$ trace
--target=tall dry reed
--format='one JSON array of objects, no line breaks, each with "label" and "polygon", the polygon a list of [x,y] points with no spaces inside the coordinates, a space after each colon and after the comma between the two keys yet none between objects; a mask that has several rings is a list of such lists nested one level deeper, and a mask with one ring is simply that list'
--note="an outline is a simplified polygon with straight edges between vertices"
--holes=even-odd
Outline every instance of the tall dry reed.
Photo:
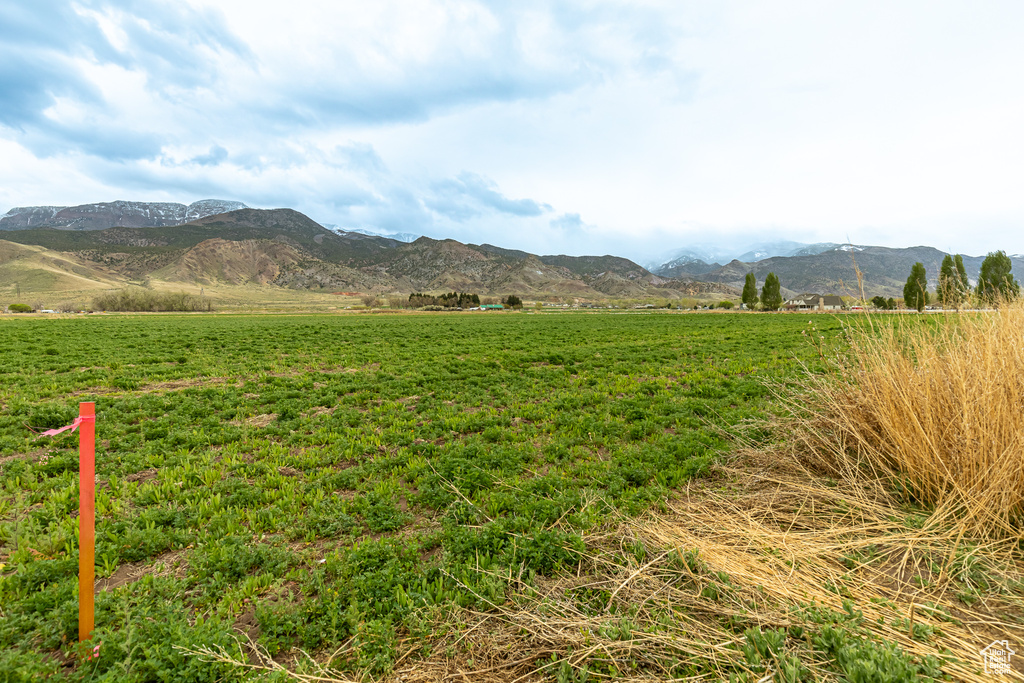
[{"label": "tall dry reed", "polygon": [[902,488],[915,499],[936,509],[935,520],[953,518],[969,534],[1019,537],[1024,490],[1024,304],[1016,302],[988,312],[873,319],[850,328],[850,352],[839,361],[834,376],[814,378],[809,397],[788,401],[800,425],[794,433],[817,464],[845,477],[862,477],[867,470]]}]

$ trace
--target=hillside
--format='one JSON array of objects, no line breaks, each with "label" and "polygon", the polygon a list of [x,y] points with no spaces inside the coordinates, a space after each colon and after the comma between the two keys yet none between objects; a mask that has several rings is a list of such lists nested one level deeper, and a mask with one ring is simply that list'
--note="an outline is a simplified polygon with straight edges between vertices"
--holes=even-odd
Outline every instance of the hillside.
[{"label": "hillside", "polygon": [[[612,256],[540,256],[490,245],[475,245],[421,237],[410,243],[365,233],[329,230],[300,213],[289,209],[262,210],[246,208],[208,216],[184,224],[147,227],[111,227],[101,230],[79,230],[37,226],[3,233],[10,242],[33,246],[109,274],[120,281],[152,281],[198,285],[271,286],[323,292],[350,291],[384,294],[396,292],[459,290],[489,295],[517,294],[536,297],[677,299],[696,296],[735,295],[736,290],[727,284],[692,285],[657,276],[628,259]],[[100,280],[108,286],[110,275]]]},{"label": "hillside", "polygon": [[[5,282],[15,282],[15,275],[38,291],[105,288],[128,282],[155,281],[196,285],[265,286],[320,292],[342,291],[381,294],[461,290],[499,296],[510,294],[539,298],[624,299],[737,296],[749,271],[754,273],[760,285],[770,271],[779,276],[785,296],[808,291],[854,295],[859,292],[855,266],[861,270],[865,295],[901,296],[906,277],[915,261],[925,265],[933,288],[944,253],[926,245],[903,249],[846,245],[777,243],[762,247],[793,252],[790,256],[773,256],[754,261],[734,260],[720,266],[683,253],[654,273],[625,258],[613,256],[538,255],[488,244],[466,244],[450,239],[419,238],[411,242],[365,233],[328,229],[291,208],[266,210],[245,208],[202,216],[190,222],[146,227],[117,226],[88,230],[89,223],[72,211],[58,211],[59,207],[35,207],[31,212],[14,210],[3,218],[9,226],[21,221],[33,227],[3,231],[8,259],[18,261],[3,272]],[[227,205],[212,201],[198,206],[173,205],[176,216],[211,211]],[[147,205],[149,221],[164,220],[174,212],[162,205]],[[969,277],[976,280],[983,257],[963,257]],[[140,221],[141,204],[132,204],[134,214],[122,208],[122,219]],[[56,217],[72,221],[56,227],[33,224]],[[1024,259],[1014,258],[1015,273],[1024,272]],[[768,252],[747,250],[746,257]]]},{"label": "hillside", "polygon": [[26,293],[39,292],[60,292],[110,288],[122,285],[127,280],[123,275],[102,265],[77,258],[71,255],[56,253],[39,246],[18,244],[0,239],[0,281],[12,290]]}]

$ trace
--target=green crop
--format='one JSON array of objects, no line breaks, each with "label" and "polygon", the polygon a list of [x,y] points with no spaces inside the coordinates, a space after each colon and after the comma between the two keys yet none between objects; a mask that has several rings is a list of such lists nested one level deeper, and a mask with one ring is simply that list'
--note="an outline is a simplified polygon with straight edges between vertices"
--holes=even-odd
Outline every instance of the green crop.
[{"label": "green crop", "polygon": [[[33,677],[129,681],[158,680],[232,680],[239,672],[185,659],[176,646],[236,648],[231,635],[243,627],[272,653],[295,647],[332,651],[351,638],[357,654],[331,664],[339,669],[380,674],[394,664],[400,638],[423,638],[426,613],[445,604],[483,608],[502,599],[508,580],[529,581],[580,566],[583,533],[619,514],[638,514],[708,469],[738,425],[771,409],[765,380],[785,380],[802,363],[819,364],[821,352],[803,339],[808,317],[687,314],[334,315],[330,316],[165,315],[0,319],[0,668]],[[53,667],[53,653],[77,653],[77,435],[40,438],[38,432],[72,422],[79,401],[95,401],[97,417],[97,635],[101,655],[75,668]],[[817,332],[831,341],[841,329],[835,319],[817,318]]]}]

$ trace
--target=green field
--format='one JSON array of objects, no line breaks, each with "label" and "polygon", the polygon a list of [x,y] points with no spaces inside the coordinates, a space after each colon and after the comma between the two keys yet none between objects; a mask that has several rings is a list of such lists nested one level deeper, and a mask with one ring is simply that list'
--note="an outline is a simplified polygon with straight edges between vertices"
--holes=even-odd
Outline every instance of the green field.
[{"label": "green field", "polygon": [[[330,661],[334,670],[384,675],[400,656],[427,657],[436,625],[451,605],[481,609],[502,599],[509,580],[532,582],[580,567],[584,533],[622,515],[635,515],[662,504],[673,490],[705,474],[712,460],[730,448],[729,433],[770,410],[766,380],[786,380],[820,355],[803,334],[811,319],[827,344],[839,335],[842,324],[832,317],[714,314],[508,314],[270,316],[220,315],[85,316],[63,319],[0,317],[0,680],[29,680],[52,674],[70,680],[189,681],[255,678],[258,674],[190,658],[174,646],[238,648],[233,636],[244,630],[276,656],[296,649],[329,654],[347,642],[347,654]],[[35,433],[73,421],[79,400],[97,402],[97,633],[101,657],[73,666],[77,635],[77,435],[38,437]],[[745,427],[747,439],[765,438],[756,428]]]}]

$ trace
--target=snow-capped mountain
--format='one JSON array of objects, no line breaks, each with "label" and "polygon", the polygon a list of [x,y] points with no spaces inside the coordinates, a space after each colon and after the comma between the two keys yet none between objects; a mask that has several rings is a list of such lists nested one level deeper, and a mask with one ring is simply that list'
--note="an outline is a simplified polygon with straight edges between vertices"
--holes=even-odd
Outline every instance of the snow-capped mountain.
[{"label": "snow-capped mountain", "polygon": [[382,231],[375,231],[362,228],[347,228],[334,224],[320,224],[326,228],[337,234],[348,233],[355,233],[377,237],[384,237],[402,242],[409,243],[413,242],[421,237],[421,235],[409,233],[390,233]]},{"label": "snow-capped mountain", "polygon": [[100,230],[112,227],[160,227],[178,225],[221,213],[247,208],[245,204],[235,201],[212,199],[205,199],[188,205],[176,203],[119,201],[88,204],[70,207],[51,206],[15,207],[0,217],[0,230],[18,230],[44,226],[67,230]]},{"label": "snow-capped mountain", "polygon": [[[666,276],[697,275],[711,271],[724,263],[729,263],[735,260],[747,263],[755,263],[766,259],[780,257],[817,255],[838,248],[847,248],[838,243],[818,243],[810,244],[784,240],[747,245],[747,251],[741,251],[738,246],[727,246],[702,244],[685,248],[672,253],[670,259],[660,264],[651,264],[648,268],[654,273]],[[853,249],[863,249],[852,245],[847,245]]]}]

